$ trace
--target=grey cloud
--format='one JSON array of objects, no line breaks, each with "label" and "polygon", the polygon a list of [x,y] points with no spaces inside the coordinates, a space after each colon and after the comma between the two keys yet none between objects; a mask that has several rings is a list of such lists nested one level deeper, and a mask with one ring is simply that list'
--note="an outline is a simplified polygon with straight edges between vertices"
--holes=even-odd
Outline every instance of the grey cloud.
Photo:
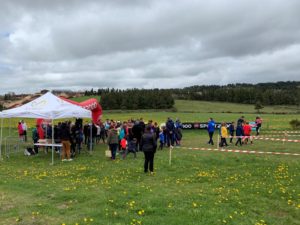
[{"label": "grey cloud", "polygon": [[116,1],[102,0],[40,1],[26,0],[20,1],[12,0],[0,2],[0,35],[0,62],[1,92],[4,93],[11,90],[19,92],[34,91],[44,88],[66,88],[81,89],[95,87],[111,87],[124,88],[139,87],[143,88],[164,87],[181,87],[198,84],[222,84],[240,82],[259,82],[285,80],[299,80],[300,27],[299,0],[282,1],[278,0],[212,1],[139,1],[120,0]]}]

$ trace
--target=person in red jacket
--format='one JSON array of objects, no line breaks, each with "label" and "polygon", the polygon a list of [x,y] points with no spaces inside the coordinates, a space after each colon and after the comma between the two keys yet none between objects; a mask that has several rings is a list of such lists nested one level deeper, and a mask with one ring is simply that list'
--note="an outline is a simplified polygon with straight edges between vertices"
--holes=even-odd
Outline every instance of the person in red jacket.
[{"label": "person in red jacket", "polygon": [[120,148],[121,146],[120,153],[123,159],[126,157],[127,142],[126,138],[124,137],[123,137],[120,142]]},{"label": "person in red jacket", "polygon": [[249,124],[249,122],[246,122],[246,124],[244,124],[243,128],[244,134],[243,143],[246,144],[248,144],[246,143],[250,140],[249,139],[251,140],[251,145],[252,143],[251,132],[252,128]]},{"label": "person in red jacket", "polygon": [[18,132],[20,141],[24,141],[24,136],[22,135],[24,135],[23,131],[24,133],[23,127],[21,122],[19,122],[18,125]]}]

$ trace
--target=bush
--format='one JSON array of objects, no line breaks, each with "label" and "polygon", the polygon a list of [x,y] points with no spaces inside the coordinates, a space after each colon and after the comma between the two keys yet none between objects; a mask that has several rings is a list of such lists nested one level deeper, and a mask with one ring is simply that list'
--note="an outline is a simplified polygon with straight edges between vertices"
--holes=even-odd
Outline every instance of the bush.
[{"label": "bush", "polygon": [[297,130],[295,129],[300,129],[300,121],[297,119],[292,120],[290,122],[291,127],[292,125],[292,129]]}]

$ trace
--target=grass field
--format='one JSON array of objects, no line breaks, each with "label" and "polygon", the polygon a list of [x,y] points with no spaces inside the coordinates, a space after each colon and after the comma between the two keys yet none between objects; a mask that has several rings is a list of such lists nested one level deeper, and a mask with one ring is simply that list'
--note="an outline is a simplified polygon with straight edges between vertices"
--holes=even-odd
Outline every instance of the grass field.
[{"label": "grass field", "polygon": [[[232,103],[216,102],[198,101],[176,100],[175,103],[175,108],[182,112],[190,112],[213,113],[246,113],[257,114],[257,112],[254,108],[254,105],[246,104],[238,104]],[[300,109],[296,106],[288,106],[277,105],[273,106],[264,106],[264,108],[260,110],[263,113],[295,113],[300,112]]]},{"label": "grass field", "polygon": [[[12,154],[0,162],[0,224],[44,225],[109,224],[156,224],[248,224],[258,225],[267,224],[300,224],[300,156],[231,153],[212,151],[189,150],[183,147],[209,147],[206,143],[208,139],[206,131],[200,130],[195,131],[184,131],[183,136],[182,148],[175,148],[172,152],[172,162],[169,166],[169,150],[165,149],[156,153],[155,160],[155,175],[143,174],[143,155],[140,151],[136,160],[131,154],[124,160],[111,161],[105,157],[104,151],[108,148],[105,144],[98,144],[90,155],[84,152],[72,162],[60,162],[58,154],[55,158],[55,164],[51,167],[51,153],[46,154],[42,151],[38,156],[26,157],[20,152]],[[241,113],[191,113],[178,111],[173,113],[167,112],[104,113],[104,117],[120,120],[126,120],[131,117],[136,118],[153,119],[159,122],[164,122],[169,115],[174,118],[179,117],[183,121],[207,121],[207,117],[213,117],[218,121],[236,121]],[[229,146],[228,149],[240,149],[245,150],[299,153],[300,143],[289,143],[278,141],[255,140],[253,145],[245,145],[241,147]],[[290,129],[288,123],[293,118],[299,118],[299,114],[291,115],[283,115],[263,114],[264,123],[261,135],[266,134],[272,129],[279,130]],[[257,114],[245,114],[246,118],[254,118]],[[300,139],[300,136],[292,136],[288,139]],[[17,132],[13,128],[10,133],[16,136]],[[13,124],[17,121],[12,120],[4,124]],[[6,136],[9,129],[4,129]],[[29,124],[35,121],[26,120]],[[281,139],[283,134],[278,134]],[[217,134],[214,141],[217,142]]]},{"label": "grass field", "polygon": [[90,96],[84,96],[72,98],[70,99],[74,101],[81,102],[87,100],[91,98],[94,98],[98,100],[99,102],[100,96],[96,95],[92,95]]}]

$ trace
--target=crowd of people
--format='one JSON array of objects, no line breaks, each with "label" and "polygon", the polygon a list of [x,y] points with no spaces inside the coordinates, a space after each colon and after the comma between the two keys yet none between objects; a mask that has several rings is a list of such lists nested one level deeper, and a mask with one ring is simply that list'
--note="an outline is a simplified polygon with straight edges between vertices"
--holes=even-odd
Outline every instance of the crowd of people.
[{"label": "crowd of people", "polygon": [[[40,147],[47,151],[49,147],[42,147],[37,144],[41,140],[47,139],[51,141],[53,137],[55,143],[60,143],[62,147],[55,147],[56,152],[60,154],[62,161],[71,161],[76,155],[81,153],[82,149],[88,151],[93,149],[95,145],[102,144],[108,145],[110,153],[111,160],[115,160],[118,153],[121,159],[125,159],[128,154],[132,153],[134,158],[138,157],[136,152],[143,151],[145,159],[144,166],[144,171],[153,173],[153,166],[154,156],[157,149],[162,150],[166,147],[180,145],[182,137],[182,125],[179,119],[173,120],[168,117],[165,123],[158,125],[158,123],[151,120],[146,122],[141,118],[136,120],[132,119],[122,122],[107,119],[97,124],[86,122],[84,125],[82,119],[77,119],[74,124],[70,121],[60,122],[52,128],[52,123],[42,123],[37,125],[32,131],[32,138],[34,145],[32,150],[33,154],[38,154]],[[255,127],[256,131],[256,135],[259,135],[262,122],[261,117],[256,117],[255,124],[251,125],[245,119],[242,115],[237,121],[237,123],[233,122],[229,125],[222,122],[219,131],[220,137],[219,147],[228,147],[227,138],[230,138],[230,143],[241,146],[250,142],[252,145],[253,141],[251,134],[252,128]],[[207,125],[207,129],[209,137],[208,144],[214,145],[213,135],[217,127],[213,118],[210,118]],[[27,140],[27,125],[23,120],[18,123],[18,131],[20,140],[26,142]],[[236,143],[232,141],[236,137]]]},{"label": "crowd of people", "polygon": [[[157,149],[161,150],[172,145],[180,145],[182,137],[182,126],[179,118],[174,121],[170,118],[167,118],[166,123],[160,125],[156,122],[150,120],[146,122],[142,118],[135,120],[131,119],[123,122],[106,119],[104,122],[100,122],[97,124],[86,122],[84,125],[82,119],[77,119],[74,124],[70,121],[60,122],[52,128],[52,123],[42,123],[37,125],[32,131],[32,139],[34,144],[35,144],[32,150],[32,154],[38,154],[40,148],[43,148],[47,152],[49,147],[47,147],[37,144],[46,139],[52,140],[52,135],[56,144],[61,143],[63,148],[55,147],[56,152],[60,153],[62,161],[70,161],[74,158],[76,154],[80,154],[81,150],[84,149],[88,151],[93,149],[95,145],[102,144],[107,144],[111,153],[111,159],[115,161],[117,153],[120,155],[121,159],[125,159],[127,155],[132,153],[135,159],[138,151],[144,152],[145,158],[145,164],[149,165],[149,169],[145,167],[145,172],[153,172],[153,164],[154,154]],[[20,121],[20,125],[18,127],[20,138],[25,141],[24,136],[24,132],[21,132],[22,123],[26,125],[25,121]],[[149,146],[152,142],[152,147]]]},{"label": "crowd of people", "polygon": [[104,124],[99,126],[105,129],[104,135],[105,134],[107,138],[107,143],[111,152],[111,159],[114,160],[116,159],[116,154],[118,150],[123,160],[128,154],[133,153],[136,159],[136,152],[141,151],[143,152],[145,157],[144,170],[145,174],[149,171],[153,174],[153,165],[154,155],[157,149],[157,144],[159,140],[159,150],[163,150],[164,146],[179,145],[182,138],[182,127],[181,123],[178,118],[175,122],[169,117],[164,125],[159,126],[157,122],[149,120],[146,124],[141,117],[139,120],[130,120],[122,122],[122,123],[107,119]]},{"label": "crowd of people", "polygon": [[[255,128],[257,137],[260,133],[260,130],[262,125],[262,121],[261,117],[257,116],[255,120],[255,124],[250,125],[249,121],[246,121],[244,116],[241,116],[237,121],[236,126],[234,120],[229,126],[224,122],[221,123],[220,132],[220,136],[221,138],[219,143],[218,143],[220,147],[224,147],[228,146],[227,140],[228,136],[230,139],[230,143],[233,143],[233,139],[236,138],[235,146],[239,145],[242,146],[243,144],[247,144],[249,141],[252,145],[253,143],[253,138],[251,135],[252,128]],[[216,128],[216,124],[213,118],[209,118],[207,129],[209,137],[208,145],[209,144],[214,145],[213,139],[213,135],[215,131]]]}]

